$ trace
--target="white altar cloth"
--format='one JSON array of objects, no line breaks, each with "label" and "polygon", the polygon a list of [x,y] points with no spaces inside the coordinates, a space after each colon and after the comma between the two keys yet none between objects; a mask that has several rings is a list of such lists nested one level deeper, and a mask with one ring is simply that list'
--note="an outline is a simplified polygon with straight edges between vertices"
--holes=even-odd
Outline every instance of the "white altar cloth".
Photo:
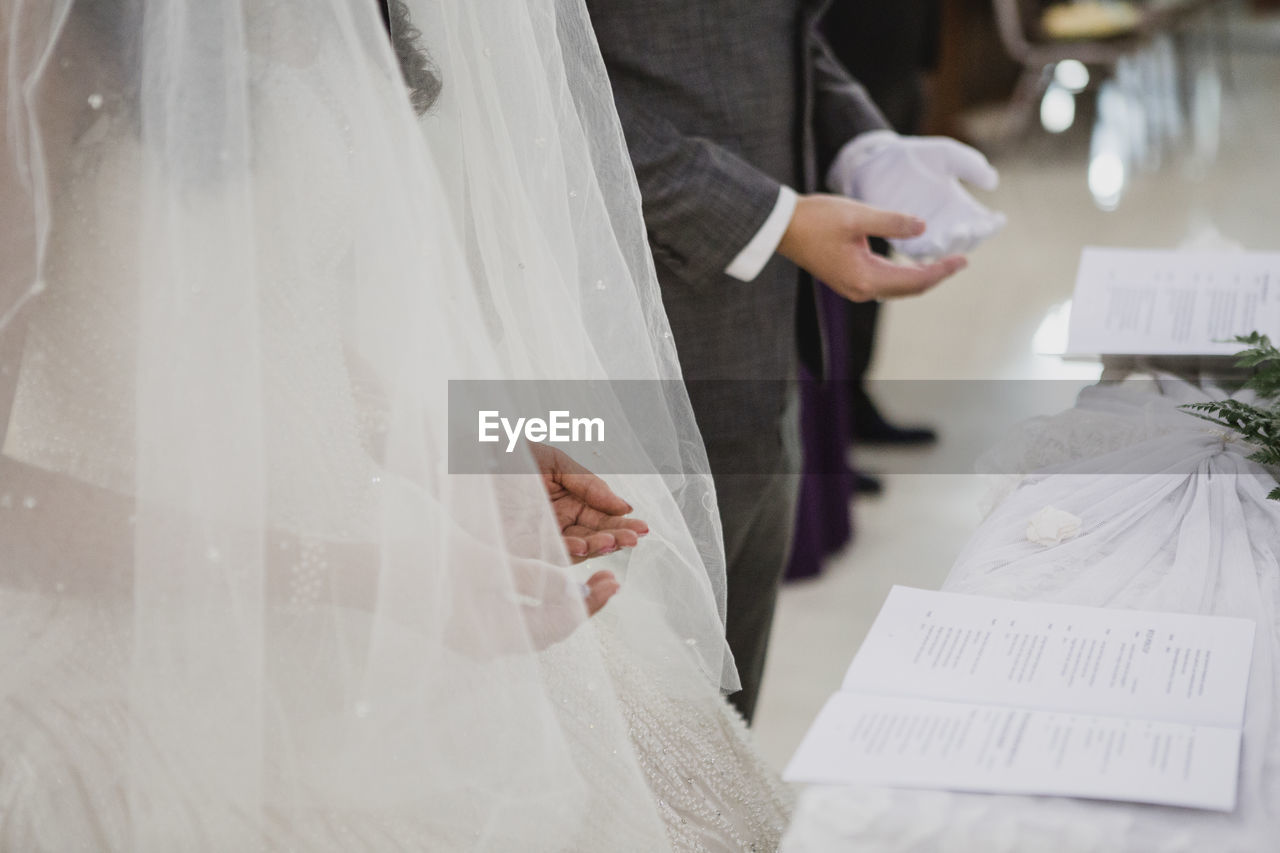
[{"label": "white altar cloth", "polygon": [[[1246,711],[1237,809],[1232,813],[1047,797],[1008,796],[902,789],[813,786],[802,792],[795,817],[781,848],[786,853],[925,853],[1175,853],[1260,853],[1280,850],[1280,609],[1280,502],[1265,500],[1276,480],[1246,457],[1252,448],[1177,408],[1177,403],[1225,397],[1225,393],[1168,380],[1136,390],[1126,386],[1096,386],[1083,392],[1076,407],[1059,415],[1028,421],[983,462],[1002,495],[957,560],[943,588],[951,591],[1030,600],[1245,617],[1258,623]],[[1055,545],[1028,540],[1028,521],[1048,505],[1082,518],[1080,533]]]}]

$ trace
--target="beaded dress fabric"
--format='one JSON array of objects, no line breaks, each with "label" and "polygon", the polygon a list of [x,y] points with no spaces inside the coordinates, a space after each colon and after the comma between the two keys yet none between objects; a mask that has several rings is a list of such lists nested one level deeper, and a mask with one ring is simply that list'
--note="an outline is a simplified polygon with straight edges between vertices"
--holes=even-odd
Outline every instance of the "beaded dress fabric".
[{"label": "beaded dress fabric", "polygon": [[[583,773],[585,815],[545,849],[576,851],[667,849],[690,853],[726,853],[775,851],[790,819],[794,796],[750,745],[744,724],[729,704],[710,692],[684,695],[628,653],[611,625],[583,631],[543,654],[567,737],[564,746]],[[129,805],[121,785],[130,747],[126,675],[130,650],[127,607],[88,606],[65,589],[56,594],[6,593],[0,601],[8,618],[0,625],[0,642],[15,655],[6,681],[14,686],[0,702],[0,744],[9,766],[0,779],[0,801],[7,805],[0,823],[0,848],[18,850],[62,850],[70,839],[93,850],[132,850]],[[436,793],[437,801],[422,809],[414,799],[393,810],[318,807],[300,821],[278,802],[265,849],[404,851],[467,850],[483,846],[476,829],[484,820],[465,790]],[[304,642],[298,649],[277,645],[281,675],[338,650]],[[282,638],[294,635],[307,620],[322,618],[301,597],[277,612]],[[607,670],[597,672],[573,662],[575,657],[603,654]],[[292,785],[291,767],[273,767],[273,785]],[[645,787],[623,769],[637,761]],[[664,828],[660,837],[654,834],[654,809]],[[442,708],[430,724],[450,722]],[[477,823],[456,818],[470,813]],[[418,720],[395,723],[412,728]]]},{"label": "beaded dress fabric", "polygon": [[[645,662],[628,653],[614,617],[604,617],[598,627],[609,671],[617,686],[621,710],[647,782],[657,802],[674,851],[752,851],[759,852],[776,850],[793,808],[794,795],[750,743],[749,732],[736,709],[720,697],[681,688],[677,679],[666,677],[663,670],[650,668]],[[673,645],[668,654],[674,658],[681,651]]]},{"label": "beaded dress fabric", "polygon": [[[272,286],[261,289],[262,357],[270,434],[272,504],[293,515],[304,510],[311,517],[289,519],[294,529],[334,532],[357,523],[375,472],[365,447],[375,440],[376,400],[357,403],[355,382],[341,341],[342,277],[335,271],[344,261],[344,200],[350,196],[347,144],[337,118],[342,114],[325,87],[288,64],[257,62],[251,80],[262,106],[255,112],[261,143],[252,154],[264,167],[248,187],[256,213],[256,226],[272,237],[257,247],[255,261]],[[140,308],[135,256],[128,250],[140,212],[129,189],[140,181],[144,154],[125,120],[100,103],[87,130],[70,148],[78,171],[95,179],[70,183],[54,203],[54,214],[78,227],[54,230],[48,252],[46,291],[29,313],[17,387],[4,444],[7,456],[47,469],[62,471],[107,490],[126,493],[134,487],[134,347]],[[309,138],[310,159],[291,168],[287,140],[295,133]],[[198,220],[215,212],[205,208],[198,191],[183,213],[197,229],[217,227]],[[306,203],[309,215],[306,229],[289,227],[295,204]],[[198,304],[201,284],[193,284],[190,294]],[[324,430],[303,428],[322,419]],[[113,215],[98,215],[107,206]]]}]

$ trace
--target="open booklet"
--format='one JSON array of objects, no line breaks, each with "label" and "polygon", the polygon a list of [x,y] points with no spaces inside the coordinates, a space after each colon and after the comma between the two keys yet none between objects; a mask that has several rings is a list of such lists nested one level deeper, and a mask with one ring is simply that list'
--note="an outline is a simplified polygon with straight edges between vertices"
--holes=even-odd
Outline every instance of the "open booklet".
[{"label": "open booklet", "polygon": [[1089,247],[1083,250],[1073,295],[1067,350],[1072,355],[1232,355],[1242,348],[1230,338],[1258,331],[1280,339],[1280,252],[1147,250]]},{"label": "open booklet", "polygon": [[1136,611],[1005,600],[895,586],[848,671],[841,689],[827,702],[786,769],[784,778],[793,782],[866,784],[968,791],[1057,795],[1133,801],[1228,811],[1234,809],[1245,702],[1255,625],[1246,619]]}]

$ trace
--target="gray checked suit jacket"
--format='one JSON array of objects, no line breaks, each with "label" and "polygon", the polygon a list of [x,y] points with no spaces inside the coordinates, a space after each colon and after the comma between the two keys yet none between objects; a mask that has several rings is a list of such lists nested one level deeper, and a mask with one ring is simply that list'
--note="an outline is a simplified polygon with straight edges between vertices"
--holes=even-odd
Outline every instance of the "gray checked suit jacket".
[{"label": "gray checked suit jacket", "polygon": [[723,272],[763,224],[776,203],[780,184],[813,191],[838,148],[859,132],[888,126],[876,107],[831,54],[816,27],[825,5],[791,0],[587,0],[592,20],[608,70],[627,142],[641,188],[644,216],[667,310],[696,413],[716,470],[719,445],[740,444],[749,437],[778,432],[786,390],[749,382],[702,383],[697,380],[794,379],[798,353],[812,366],[820,366],[821,340],[809,282],[790,263],[775,255],[756,281],[741,283]]}]

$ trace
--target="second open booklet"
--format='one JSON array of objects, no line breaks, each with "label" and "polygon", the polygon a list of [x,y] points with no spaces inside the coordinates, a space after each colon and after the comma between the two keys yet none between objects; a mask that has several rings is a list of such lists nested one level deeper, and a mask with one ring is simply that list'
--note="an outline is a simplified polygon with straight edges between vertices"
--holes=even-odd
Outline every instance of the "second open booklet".
[{"label": "second open booklet", "polygon": [[789,782],[850,783],[987,792],[1061,795],[1154,803],[1229,811],[1234,808],[1242,728],[1255,625],[1243,619],[1025,602],[894,587],[847,673],[841,689],[826,704],[783,774]]}]

